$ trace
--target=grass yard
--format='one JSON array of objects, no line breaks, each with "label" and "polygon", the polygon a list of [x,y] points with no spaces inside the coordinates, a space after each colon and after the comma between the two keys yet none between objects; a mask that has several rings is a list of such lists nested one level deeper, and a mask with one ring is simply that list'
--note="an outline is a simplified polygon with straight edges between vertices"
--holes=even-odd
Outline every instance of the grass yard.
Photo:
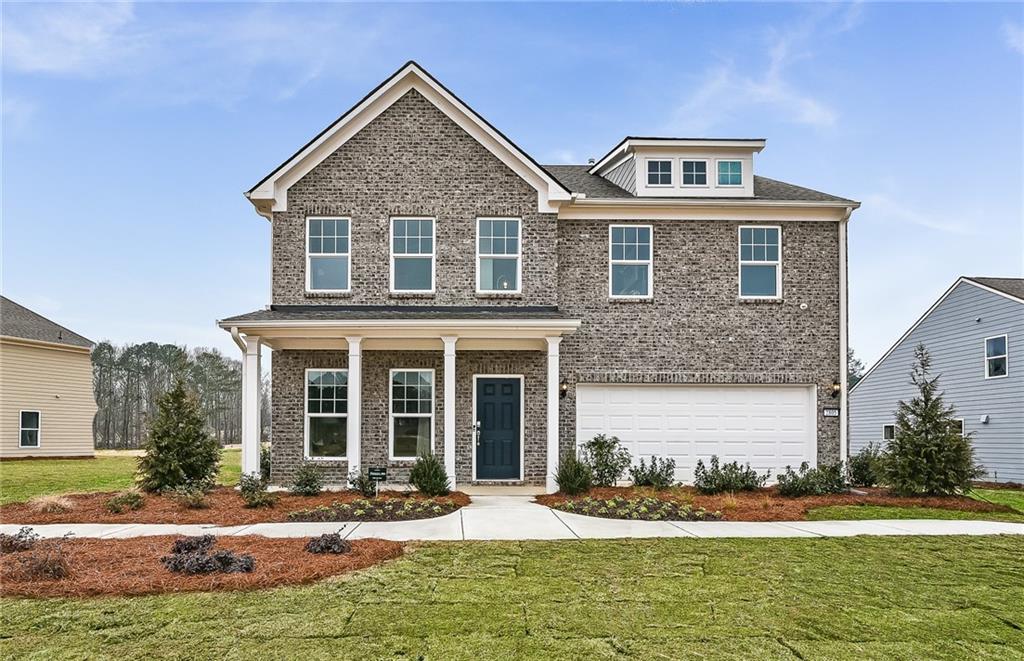
[{"label": "grass yard", "polygon": [[[0,462],[0,504],[25,501],[38,495],[111,491],[130,487],[133,483],[136,466],[136,456],[118,451],[98,451],[95,459],[70,460],[46,459]],[[223,452],[221,469],[218,481],[222,484],[237,484],[240,474],[240,450],[230,449]]]},{"label": "grass yard", "polygon": [[966,494],[973,498],[1011,507],[1024,515],[1024,490],[1020,489],[1001,489],[977,488]]},{"label": "grass yard", "polygon": [[933,519],[1002,521],[1024,523],[1024,513],[1004,512],[977,512],[939,508],[917,507],[892,507],[868,505],[844,505],[816,508],[807,512],[806,519],[811,520],[868,520],[891,519]]},{"label": "grass yard", "polygon": [[307,586],[264,591],[85,600],[7,600],[0,603],[0,655],[4,658],[352,658],[501,659],[520,658],[583,659],[621,658],[900,659],[1024,659],[1024,538],[870,538],[718,540],[676,539],[609,541],[426,544],[410,547],[403,559],[350,576]]}]

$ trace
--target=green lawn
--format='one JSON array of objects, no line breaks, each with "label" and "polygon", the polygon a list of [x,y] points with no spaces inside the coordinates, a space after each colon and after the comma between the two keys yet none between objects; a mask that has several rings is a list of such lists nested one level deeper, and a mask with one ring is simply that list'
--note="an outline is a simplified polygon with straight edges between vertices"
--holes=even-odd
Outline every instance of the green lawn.
[{"label": "green lawn", "polygon": [[[126,488],[133,485],[136,457],[122,453],[100,451],[95,459],[71,460],[46,459],[0,462],[0,504],[23,501],[39,495],[81,492],[110,491]],[[240,450],[224,450],[219,481],[223,484],[237,484],[240,474]]]},{"label": "green lawn", "polygon": [[967,494],[973,498],[1011,507],[1024,514],[1024,490],[1018,489],[974,489]]},{"label": "green lawn", "polygon": [[861,520],[884,519],[938,519],[1006,521],[1024,523],[1024,513],[998,512],[974,512],[936,508],[914,507],[893,507],[866,505],[845,505],[824,507],[811,510],[807,513],[807,520]]},{"label": "green lawn", "polygon": [[792,659],[1024,659],[1024,537],[761,539],[752,540],[688,539],[498,543],[464,542],[420,545],[402,559],[343,580],[250,593],[193,594],[123,599],[58,600],[8,600],[0,602],[0,656],[7,658],[224,658],[476,659],[729,658]]}]

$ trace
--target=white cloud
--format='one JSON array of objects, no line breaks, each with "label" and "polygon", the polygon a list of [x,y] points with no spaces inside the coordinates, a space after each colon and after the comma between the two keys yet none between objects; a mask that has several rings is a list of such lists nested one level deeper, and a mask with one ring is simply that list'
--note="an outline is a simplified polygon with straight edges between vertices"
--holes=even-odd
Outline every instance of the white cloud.
[{"label": "white cloud", "polygon": [[1006,43],[1009,48],[1019,53],[1024,54],[1024,25],[1006,21],[1002,27],[1003,35]]},{"label": "white cloud", "polygon": [[862,204],[865,215],[869,215],[871,219],[890,225],[895,223],[913,225],[941,232],[960,235],[969,235],[974,233],[971,223],[966,223],[961,220],[953,220],[948,217],[949,209],[940,212],[922,211],[913,208],[884,193],[872,193],[863,197]]}]

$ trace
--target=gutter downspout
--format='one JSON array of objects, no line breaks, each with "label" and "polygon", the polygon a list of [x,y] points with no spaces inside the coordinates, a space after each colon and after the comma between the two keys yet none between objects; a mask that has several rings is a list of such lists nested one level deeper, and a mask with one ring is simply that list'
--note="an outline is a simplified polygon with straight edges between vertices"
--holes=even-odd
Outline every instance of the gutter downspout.
[{"label": "gutter downspout", "polygon": [[231,327],[230,332],[231,336],[233,340],[243,353],[243,359],[246,349],[246,344],[241,338],[240,334],[237,327]]},{"label": "gutter downspout", "polygon": [[839,441],[839,459],[843,462],[847,461],[849,452],[848,436],[848,308],[847,245],[847,223],[853,211],[853,207],[848,207],[838,227],[839,253],[839,317],[840,331],[839,344],[840,354],[839,379],[841,388],[840,392]]}]

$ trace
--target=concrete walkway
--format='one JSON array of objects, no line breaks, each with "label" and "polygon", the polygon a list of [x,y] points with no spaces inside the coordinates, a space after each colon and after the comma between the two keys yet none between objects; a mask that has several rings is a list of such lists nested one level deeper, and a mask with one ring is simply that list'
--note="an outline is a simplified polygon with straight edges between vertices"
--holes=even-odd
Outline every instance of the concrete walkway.
[{"label": "concrete walkway", "polygon": [[[70,531],[77,537],[118,538],[159,535],[259,535],[269,537],[309,537],[342,529],[348,539],[376,537],[398,541],[519,540],[599,539],[675,537],[719,538],[816,537],[927,535],[986,535],[1005,534],[1024,535],[1024,523],[960,520],[910,520],[747,522],[710,521],[704,522],[629,521],[597,518],[551,510],[523,496],[475,496],[471,504],[452,514],[431,519],[395,522],[321,523],[266,523],[236,526],[156,524],[52,524],[30,526],[42,537],[59,537]],[[20,524],[0,523],[0,532],[12,534],[20,528]]]}]

